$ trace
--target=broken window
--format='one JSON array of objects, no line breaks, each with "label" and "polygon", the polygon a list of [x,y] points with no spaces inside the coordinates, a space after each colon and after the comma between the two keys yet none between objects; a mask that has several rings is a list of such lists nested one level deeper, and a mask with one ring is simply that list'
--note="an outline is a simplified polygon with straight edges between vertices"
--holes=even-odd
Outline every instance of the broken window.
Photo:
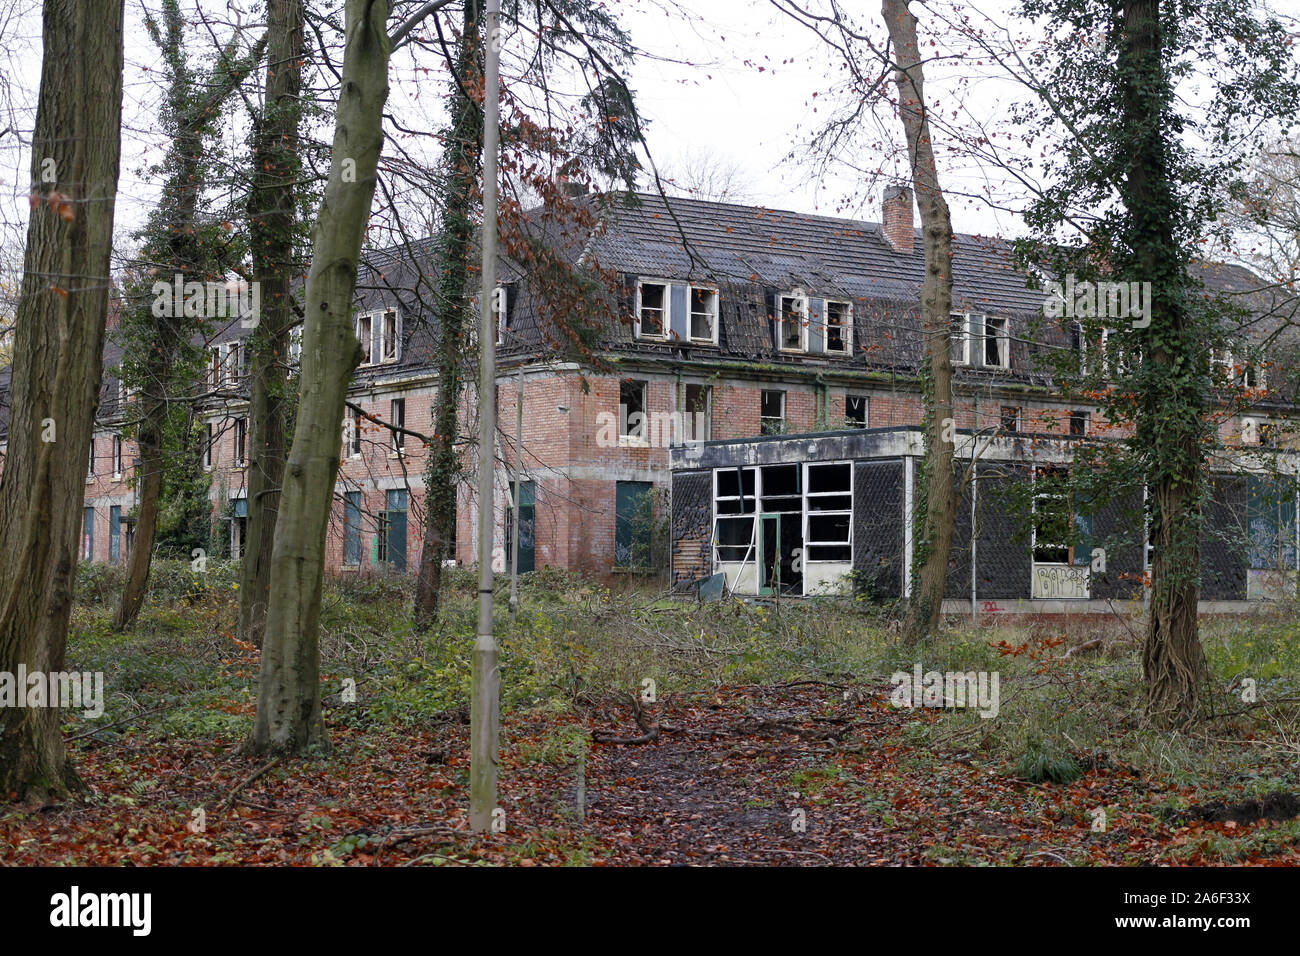
[{"label": "broken window", "polygon": [[1070,413],[1069,428],[1069,432],[1071,436],[1082,437],[1087,435],[1090,416],[1090,412],[1077,410]]},{"label": "broken window", "polygon": [[808,298],[796,290],[795,294],[778,297],[777,334],[780,351],[807,351],[807,324]]},{"label": "broken window", "polygon": [[380,341],[380,362],[393,362],[397,360],[399,349],[400,327],[398,312],[390,310],[383,313]]},{"label": "broken window", "polygon": [[1009,321],[1003,317],[983,316],[984,332],[984,350],[983,363],[986,367],[1003,368],[1010,368],[1010,350]]},{"label": "broken window", "polygon": [[620,438],[638,441],[645,441],[647,436],[646,419],[646,399],[647,383],[642,380],[623,379],[620,383]]},{"label": "broken window", "polygon": [[615,542],[615,567],[649,569],[654,565],[653,552],[655,517],[655,501],[652,482],[636,481],[618,481],[616,485]]},{"label": "broken window", "polygon": [[245,465],[246,461],[247,433],[247,418],[239,418],[235,420],[235,461],[236,465],[241,467]]},{"label": "broken window", "polygon": [[1294,570],[1297,566],[1297,536],[1296,489],[1294,478],[1252,475],[1248,479],[1249,568],[1257,570]]},{"label": "broken window", "polygon": [[827,300],[825,304],[826,313],[825,326],[825,342],[824,349],[826,353],[847,354],[851,353],[852,329],[852,308],[850,303],[846,302]]},{"label": "broken window", "polygon": [[221,349],[220,346],[209,348],[209,386],[214,389],[220,388],[223,383],[223,370]]},{"label": "broken window", "polygon": [[708,441],[711,435],[711,406],[712,390],[709,385],[687,384],[685,388],[685,414],[682,425],[682,434],[686,441]]},{"label": "broken window", "polygon": [[752,558],[751,550],[753,541],[756,506],[756,471],[753,467],[715,470],[715,541],[716,559],[720,562],[739,562]]},{"label": "broken window", "polygon": [[717,343],[717,323],[719,299],[717,290],[712,288],[691,286],[689,291],[690,313],[689,338],[695,342]]},{"label": "broken window", "polygon": [[506,334],[509,328],[508,293],[507,288],[503,285],[498,285],[494,291],[493,304],[493,310],[496,317],[497,333],[497,345],[506,345]]},{"label": "broken window", "polygon": [[214,433],[214,425],[210,422],[205,424],[205,434],[203,464],[205,469],[209,469],[213,467],[215,438]]},{"label": "broken window", "polygon": [[829,464],[806,464],[806,530],[804,535],[807,560],[811,562],[822,561],[847,562],[852,560],[851,528],[852,522],[852,464],[846,462]]},{"label": "broken window", "polygon": [[362,351],[362,358],[361,365],[368,365],[373,363],[373,332],[372,319],[370,315],[359,315],[356,320],[356,335]]},{"label": "broken window", "polygon": [[761,394],[760,413],[760,430],[763,435],[782,434],[785,430],[785,402],[786,392],[777,390],[763,390]]},{"label": "broken window", "polygon": [[405,432],[397,430],[405,427],[405,399],[401,398],[391,399],[390,424],[397,427],[392,430],[393,453],[399,455],[404,451],[405,437]]},{"label": "broken window", "polygon": [[345,436],[346,440],[347,454],[351,457],[356,458],[361,456],[361,440],[362,418],[361,413],[350,407],[347,412]]},{"label": "broken window", "polygon": [[1001,430],[1007,434],[1019,434],[1021,429],[1022,409],[1017,406],[1000,406]]},{"label": "broken window", "polygon": [[1070,497],[1066,483],[1067,474],[1060,469],[1038,468],[1035,474],[1035,485],[1032,506],[1033,560],[1038,563],[1065,564],[1071,563],[1073,527]]},{"label": "broken window", "polygon": [[[95,441],[92,436],[89,446],[89,452],[87,477],[87,481],[93,480],[95,473]],[[210,461],[206,463],[210,465]]]},{"label": "broken window", "polygon": [[963,313],[955,312],[951,314],[950,333],[950,362],[955,365],[959,364],[966,365],[970,363],[969,318]]},{"label": "broken window", "polygon": [[1086,363],[1086,339],[1082,325],[1076,321],[1070,324],[1068,332],[1069,348],[1074,354],[1074,371],[1078,374],[1086,374],[1087,370]]},{"label": "broken window", "polygon": [[845,414],[846,422],[849,427],[866,428],[868,424],[868,397],[863,395],[845,395]]},{"label": "broken window", "polygon": [[121,436],[113,436],[112,457],[113,479],[121,479],[123,472],[123,446]]},{"label": "broken window", "polygon": [[637,338],[665,338],[668,323],[668,305],[669,293],[667,284],[655,282],[638,282],[637,332]]}]

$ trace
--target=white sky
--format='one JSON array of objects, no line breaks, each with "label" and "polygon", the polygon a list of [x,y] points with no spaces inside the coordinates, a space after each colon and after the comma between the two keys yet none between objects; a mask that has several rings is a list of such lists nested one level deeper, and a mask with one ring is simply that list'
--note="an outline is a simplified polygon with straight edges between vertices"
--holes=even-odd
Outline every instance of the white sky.
[{"label": "white sky", "polygon": [[[669,173],[689,155],[710,155],[738,167],[747,200],[779,208],[877,218],[879,193],[885,181],[844,175],[820,185],[809,181],[809,167],[783,161],[826,116],[826,94],[837,60],[807,30],[761,0],[608,0],[636,43],[652,55],[634,65],[630,77],[643,117],[649,121],[648,138],[659,167]],[[158,60],[142,26],[142,4],[157,0],[127,0],[127,42],[122,173],[117,217],[120,235],[141,224],[158,186],[143,171],[165,146],[153,116],[162,77],[149,69]],[[39,77],[40,21],[38,0],[0,0],[0,29],[6,32],[0,56],[0,75],[7,76],[25,138],[30,131]],[[962,196],[1000,188],[975,167],[960,168],[940,150],[940,175],[949,191],[955,229],[961,232],[1016,234],[1020,227],[1014,215],[989,211],[986,205]],[[416,129],[439,130],[445,81],[442,71],[414,72],[409,49],[394,59],[390,108]],[[0,242],[26,230],[29,154],[9,135],[0,139]],[[971,81],[979,71],[972,61],[939,61],[928,70],[927,95],[934,103],[955,102],[957,85]],[[1005,102],[1017,92],[1006,84],[985,79],[964,90],[960,100],[974,113],[993,120],[1005,119]],[[893,145],[863,146],[852,160],[869,170],[885,162],[887,176],[901,171],[887,164],[902,137],[896,119],[888,117],[884,129]],[[874,36],[884,35],[878,0],[845,1]],[[937,0],[967,11],[993,12],[999,23],[1016,0]],[[201,2],[204,9],[226,13],[228,0],[185,0],[185,6]],[[1274,9],[1300,13],[1300,0],[1273,0]],[[920,6],[922,38],[927,36],[929,14]],[[15,23],[5,24],[5,8],[19,11]],[[238,139],[243,131],[231,129],[227,138]],[[237,0],[250,9],[254,0]]]}]

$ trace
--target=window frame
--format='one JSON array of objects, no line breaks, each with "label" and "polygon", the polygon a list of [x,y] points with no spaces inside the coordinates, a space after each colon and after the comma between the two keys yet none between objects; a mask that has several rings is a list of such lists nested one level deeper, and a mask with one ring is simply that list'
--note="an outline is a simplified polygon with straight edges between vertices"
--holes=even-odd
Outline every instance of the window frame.
[{"label": "window frame", "polygon": [[[982,326],[984,331],[982,336],[983,352],[981,356],[981,367],[990,368],[1011,371],[1011,321],[1009,317],[980,313],[982,317]],[[988,363],[988,344],[991,339],[995,342],[997,354],[1000,361],[995,364]],[[995,335],[989,335],[989,322],[996,322],[1001,324],[1001,331]]]},{"label": "window frame", "polygon": [[[717,345],[719,340],[720,308],[720,293],[718,287],[711,283],[688,283],[686,287],[686,303],[687,307],[686,326],[687,340],[693,344]],[[693,297],[697,291],[709,295],[711,306],[710,321],[711,335],[707,337],[698,337],[694,335],[694,319],[697,314],[693,308]]]},{"label": "window frame", "polygon": [[[712,509],[713,513],[711,547],[714,564],[746,564],[756,556],[756,532],[759,515],[759,470],[757,466],[741,466],[737,468],[714,468],[712,479]],[[749,522],[749,542],[745,545],[720,545],[718,531],[720,523],[727,520]],[[724,473],[740,473],[738,481],[738,495],[719,495],[720,476]],[[723,558],[720,553],[721,548],[735,549],[743,547],[745,552],[739,559]],[[739,511],[722,513],[719,507],[719,502],[729,502],[734,501],[739,503]],[[744,491],[744,473],[753,474],[753,493],[747,496]]]},{"label": "window frame", "polygon": [[[853,355],[853,305],[851,301],[835,299],[823,299],[823,350],[825,354],[849,356]],[[841,321],[837,326],[840,330],[840,336],[843,347],[839,349],[833,349],[829,346],[831,323],[830,318],[832,305],[839,305],[844,307],[841,317]]]},{"label": "window frame", "polygon": [[[373,313],[367,312],[358,312],[354,321],[354,334],[360,347],[363,351],[363,360],[358,367],[374,366],[374,336]],[[361,333],[361,327],[364,322],[366,329],[366,335],[363,339]]]},{"label": "window frame", "polygon": [[[390,410],[389,423],[404,430],[405,426],[406,396],[390,398]],[[405,454],[405,432],[390,428],[391,440],[390,438],[389,458],[395,458],[400,457]]]},{"label": "window frame", "polygon": [[[803,290],[797,288],[787,292],[776,293],[776,329],[777,351],[793,354],[807,353],[809,348],[809,325],[811,306],[811,300]],[[803,312],[799,327],[799,347],[787,346],[785,340],[785,325],[786,319],[785,304],[787,300],[803,303]]]},{"label": "window frame", "polygon": [[[949,352],[950,364],[970,367],[971,363],[971,324],[970,319],[971,313],[963,311],[951,311],[950,319],[959,319],[958,326],[955,330],[950,327],[954,324],[950,321],[949,346]],[[961,358],[957,359],[952,357],[953,336],[959,336],[962,345]]]},{"label": "window frame", "polygon": [[[787,414],[787,391],[783,389],[760,389],[760,435],[786,434]],[[764,423],[773,420],[772,416],[764,416],[763,411],[763,397],[769,394],[776,394],[780,396],[780,416],[775,420],[779,422],[779,427],[775,430],[766,430]]]},{"label": "window frame", "polygon": [[[852,460],[804,462],[802,472],[803,558],[805,564],[852,564],[853,560],[855,468]],[[815,469],[847,466],[848,482],[847,490],[812,491],[812,474]],[[810,531],[813,517],[847,517],[847,537],[841,540],[822,538],[814,540]],[[842,498],[848,498],[848,508],[813,508],[812,502],[819,499]],[[814,548],[832,548],[847,547],[848,557],[826,558],[814,557]]]},{"label": "window frame", "polygon": [[[636,303],[634,317],[634,337],[639,340],[667,341],[671,326],[671,283],[666,280],[651,278],[637,278]],[[642,318],[645,307],[643,303],[643,290],[646,285],[660,286],[663,291],[662,305],[660,309],[660,326],[661,330],[659,334],[649,333],[643,329]]]},{"label": "window frame", "polygon": [[[618,437],[619,445],[625,447],[649,447],[650,435],[650,421],[648,408],[649,398],[649,380],[636,378],[619,378],[619,408],[618,421],[619,433]],[[639,432],[633,433],[630,419],[634,413],[630,410],[624,415],[624,409],[631,409],[623,400],[623,390],[625,385],[640,386],[641,400]]]},{"label": "window frame", "polygon": [[121,435],[114,435],[112,446],[112,480],[117,481],[122,480],[124,473],[124,443]]}]

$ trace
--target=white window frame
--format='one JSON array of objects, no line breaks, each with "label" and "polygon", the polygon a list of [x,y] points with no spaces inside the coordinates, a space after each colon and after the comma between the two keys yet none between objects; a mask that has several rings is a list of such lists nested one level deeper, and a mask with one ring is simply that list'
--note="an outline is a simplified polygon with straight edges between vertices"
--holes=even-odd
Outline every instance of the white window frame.
[{"label": "white window frame", "polygon": [[214,463],[214,444],[215,440],[214,427],[213,422],[205,422],[205,432],[203,462],[203,468],[206,472],[212,470]]},{"label": "white window frame", "polygon": [[[803,290],[797,288],[788,292],[778,293],[776,297],[776,323],[777,351],[791,353],[807,353],[808,347],[810,300]],[[803,311],[799,323],[799,347],[787,346],[785,342],[785,324],[786,320],[785,305],[787,300],[803,303]],[[795,315],[799,314],[796,307]]]},{"label": "white window frame", "polygon": [[234,419],[233,441],[234,447],[234,463],[236,467],[241,468],[246,467],[247,463],[248,437],[247,423],[248,419],[244,417]]},{"label": "white window frame", "polygon": [[[671,283],[665,280],[647,278],[637,280],[636,308],[634,319],[634,338],[656,341],[663,341],[667,339],[671,326]],[[661,320],[661,334],[646,332],[642,326],[643,301],[641,296],[645,285],[661,286],[663,290],[663,300]]]},{"label": "white window frame", "polygon": [[[742,466],[738,468],[714,468],[713,473],[712,489],[713,497],[713,522],[711,540],[713,564],[735,564],[744,565],[757,560],[756,538],[759,519],[760,487],[761,475],[758,466]],[[751,523],[751,534],[745,557],[738,561],[722,559],[719,555],[718,532],[719,521],[728,519],[749,519]],[[735,472],[741,471],[739,494],[734,496],[720,496],[718,492],[720,475],[724,472]],[[719,501],[741,501],[741,511],[721,515],[718,506]],[[752,472],[754,477],[754,495],[745,495],[743,477],[744,472]],[[753,502],[753,508],[749,511],[744,511],[744,503],[747,499]],[[739,545],[727,545],[727,547],[742,547]]]},{"label": "white window frame", "polygon": [[[686,288],[686,299],[687,305],[686,328],[687,338],[691,343],[718,345],[720,314],[720,294],[716,285],[705,283],[700,284],[688,284]],[[711,334],[707,337],[696,337],[693,333],[694,319],[697,314],[709,316]],[[707,313],[696,313],[692,308],[692,299],[696,291],[707,294],[711,305],[711,311]]]},{"label": "white window frame", "polygon": [[288,335],[288,356],[290,366],[295,368],[299,366],[301,360],[303,327],[300,325],[290,328]]},{"label": "white window frame", "polygon": [[361,448],[361,414],[349,406],[346,410],[345,419],[345,447],[348,458],[354,460],[362,457]]},{"label": "white window frame", "polygon": [[224,364],[221,345],[208,348],[209,362],[208,376],[210,387],[215,390],[221,388],[224,383]]},{"label": "white window frame", "polygon": [[[837,355],[853,355],[853,307],[851,302],[845,300],[827,299],[823,301],[823,350],[826,354]],[[831,308],[832,304],[844,307],[839,327],[841,331],[842,349],[830,349],[829,344],[829,331],[832,326],[830,320]]]},{"label": "white window frame", "polygon": [[[400,361],[402,330],[402,319],[400,311],[395,308],[381,310],[371,315],[378,315],[379,326],[378,332],[379,361],[371,364],[392,364]],[[390,316],[391,318],[392,333],[389,337]]]},{"label": "white window frame", "polygon": [[[853,564],[853,513],[855,471],[852,460],[809,462],[803,463],[802,484],[803,501],[802,505],[803,519],[802,535],[803,541],[803,555],[805,564]],[[810,482],[811,471],[816,468],[848,465],[849,482],[847,491],[812,492]],[[812,540],[810,533],[811,518],[815,516],[844,516],[848,518],[848,540]],[[849,509],[812,510],[810,506],[810,499],[846,496],[849,500]],[[849,552],[847,559],[812,558],[810,548],[820,546],[837,547],[847,545]]]},{"label": "white window frame", "polygon": [[494,290],[493,299],[493,310],[496,317],[497,339],[497,346],[506,345],[505,340],[507,328],[508,310],[508,290],[504,284],[498,284]]},{"label": "white window frame", "polygon": [[88,469],[86,479],[86,483],[93,483],[96,477],[95,464],[95,447],[96,439],[93,433],[90,441],[88,459]]},{"label": "white window frame", "polygon": [[123,478],[124,456],[124,444],[121,435],[114,435],[112,443],[112,466],[113,470],[112,477],[114,481],[119,481]]},{"label": "white window frame", "polygon": [[[404,429],[406,424],[406,396],[397,396],[390,399],[389,412],[390,424]],[[390,439],[389,458],[399,458],[404,454],[406,436],[404,432],[390,429]],[[394,413],[400,406],[401,412],[401,422],[397,421]]]},{"label": "white window frame", "polygon": [[[374,364],[374,332],[373,313],[358,313],[354,322],[354,334],[363,351],[363,360],[359,366],[369,366]],[[364,322],[367,334],[363,337],[361,331],[361,327]]]},{"label": "white window frame", "polygon": [[[1011,370],[1011,351],[1010,318],[1003,316],[995,316],[987,314],[982,314],[982,324],[984,331],[982,342],[984,349],[981,359],[982,367],[1006,370]],[[995,339],[999,363],[990,365],[987,361],[987,343],[990,338]],[[1002,323],[1001,331],[995,336],[989,335],[989,325],[990,321]]]},{"label": "white window frame", "polygon": [[1040,479],[1036,468],[1032,474],[1033,492],[1031,496],[1030,529],[1031,533],[1030,548],[1031,566],[1074,567],[1074,540],[1062,542],[1048,542],[1043,547],[1063,547],[1066,552],[1066,560],[1062,562],[1039,560],[1036,554],[1037,546],[1037,528],[1035,518],[1038,500],[1054,499],[1066,501],[1070,516],[1070,528],[1073,533],[1074,519],[1074,506],[1070,493],[1041,493],[1036,490]]},{"label": "white window frame", "polygon": [[[950,364],[967,366],[971,364],[970,346],[971,344],[970,313],[959,311],[952,311],[949,319],[960,319],[959,328],[949,333]],[[952,340],[954,336],[959,336],[962,344],[961,359],[952,359]],[[954,323],[950,322],[950,327]]]}]

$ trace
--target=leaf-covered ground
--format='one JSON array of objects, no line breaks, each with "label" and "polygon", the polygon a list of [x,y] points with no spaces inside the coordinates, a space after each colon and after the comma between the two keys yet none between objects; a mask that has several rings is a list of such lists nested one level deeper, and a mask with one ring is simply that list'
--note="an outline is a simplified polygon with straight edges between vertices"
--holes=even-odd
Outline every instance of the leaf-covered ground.
[{"label": "leaf-covered ground", "polygon": [[[15,864],[541,865],[1100,864],[1300,863],[1297,821],[1186,822],[1161,808],[1191,801],[1194,791],[1148,783],[1123,766],[1096,766],[1070,785],[1026,783],[982,759],[977,739],[968,752],[938,756],[904,742],[908,723],[937,719],[932,712],[897,710],[888,703],[888,688],[804,685],[788,687],[726,686],[711,694],[683,696],[648,709],[668,730],[646,744],[589,744],[591,730],[611,730],[620,716],[630,736],[639,731],[616,706],[592,708],[582,719],[538,711],[513,716],[505,725],[500,787],[504,832],[478,837],[466,831],[467,727],[456,718],[420,731],[375,735],[335,726],[333,754],[327,759],[277,765],[227,799],[262,764],[221,747],[189,741],[86,743],[74,747],[78,768],[94,790],[87,801],[0,816],[0,863]],[[1093,828],[1099,806],[1107,809],[1105,831]]]},{"label": "leaf-covered ground", "polygon": [[[476,836],[467,827],[469,648],[473,638],[473,580],[452,591],[437,630],[417,634],[405,613],[408,582],[378,580],[328,588],[321,621],[326,714],[332,753],[270,764],[238,752],[254,712],[257,651],[230,636],[237,607],[227,568],[202,581],[166,564],[156,569],[150,605],[130,634],[109,629],[115,580],[92,567],[69,645],[70,666],[106,674],[106,713],[96,721],[69,715],[69,752],[88,791],[58,806],[0,808],[0,864],[541,865],[1294,865],[1300,862],[1300,708],[1300,615],[1288,609],[1246,621],[1208,621],[1201,632],[1216,689],[1213,716],[1184,734],[1142,726],[1136,624],[958,625],[921,647],[902,647],[884,617],[854,603],[678,605],[651,594],[613,594],[570,578],[530,574],[518,616],[501,618],[504,714],[499,797],[501,832]],[[923,669],[1000,672],[999,713],[893,707],[890,674]],[[636,697],[651,685],[657,700],[638,707]],[[348,676],[355,682],[356,701],[342,694]]]}]

